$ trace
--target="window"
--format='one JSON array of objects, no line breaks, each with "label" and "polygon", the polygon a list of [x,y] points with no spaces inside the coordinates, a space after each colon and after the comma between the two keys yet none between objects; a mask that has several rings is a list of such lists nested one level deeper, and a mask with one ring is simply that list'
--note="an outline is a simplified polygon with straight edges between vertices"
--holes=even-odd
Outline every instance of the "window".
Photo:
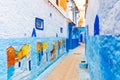
[{"label": "window", "polygon": [[40,30],[44,30],[44,20],[39,18],[35,18],[35,25],[36,29]]},{"label": "window", "polygon": [[60,31],[60,33],[63,33],[63,28],[61,26]]}]

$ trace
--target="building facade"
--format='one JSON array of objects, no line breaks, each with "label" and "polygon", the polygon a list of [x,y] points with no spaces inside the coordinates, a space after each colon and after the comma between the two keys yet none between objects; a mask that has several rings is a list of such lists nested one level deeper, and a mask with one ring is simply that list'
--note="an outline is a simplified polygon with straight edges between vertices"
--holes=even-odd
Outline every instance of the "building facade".
[{"label": "building facade", "polygon": [[[0,79],[3,80],[9,80],[30,79],[34,79],[38,76],[48,67],[55,61],[60,57],[66,53],[66,49],[67,27],[68,29],[67,24],[65,16],[67,4],[61,4],[65,2],[60,1],[59,6],[60,4],[59,11],[52,3],[47,0],[31,0],[27,1],[21,0],[10,0],[12,1],[6,0],[8,1],[0,1],[0,27],[1,25],[0,30],[1,31],[0,36],[0,46],[1,44],[0,51],[0,58],[1,56],[0,63]],[[64,12],[64,16],[62,12],[62,10]]]}]

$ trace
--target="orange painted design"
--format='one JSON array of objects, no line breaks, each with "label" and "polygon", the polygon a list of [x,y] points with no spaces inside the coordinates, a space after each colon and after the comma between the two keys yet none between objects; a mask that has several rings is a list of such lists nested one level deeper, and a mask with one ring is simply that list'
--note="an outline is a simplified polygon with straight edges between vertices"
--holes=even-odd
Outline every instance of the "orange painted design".
[{"label": "orange painted design", "polygon": [[15,50],[14,47],[11,46],[6,49],[7,59],[7,66],[9,69],[10,66],[14,66],[16,62],[20,61],[23,57],[26,57],[28,60],[30,51],[30,45],[29,44],[25,44],[21,49],[21,50],[16,53],[18,54],[15,54]]},{"label": "orange painted design", "polygon": [[53,48],[51,52],[50,53],[51,57],[51,61],[55,59],[56,59],[56,42],[53,43]]},{"label": "orange painted design", "polygon": [[6,49],[7,51],[6,55],[7,53],[7,66],[9,69],[10,66],[14,66],[16,61],[15,60],[15,54],[14,53],[15,49],[11,46]]},{"label": "orange painted design", "polygon": [[56,41],[53,45],[53,48],[54,52],[52,53],[56,53]]},{"label": "orange painted design", "polygon": [[36,48],[37,52],[41,52],[43,50],[42,43],[38,42],[37,41]]},{"label": "orange painted design", "polygon": [[18,60],[20,61],[23,57],[23,52],[21,51],[19,51],[17,55]]}]

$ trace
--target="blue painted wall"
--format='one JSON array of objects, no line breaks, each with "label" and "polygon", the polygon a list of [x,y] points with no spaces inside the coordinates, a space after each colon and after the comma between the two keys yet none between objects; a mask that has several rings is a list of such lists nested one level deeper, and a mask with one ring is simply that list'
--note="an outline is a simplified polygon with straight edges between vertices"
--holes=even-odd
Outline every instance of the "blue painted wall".
[{"label": "blue painted wall", "polygon": [[[66,54],[66,39],[64,38],[37,38],[33,37],[35,38],[23,38],[7,39],[0,39],[0,46],[1,44],[0,51],[0,57],[1,55],[0,62],[0,80],[8,80],[17,79],[15,78],[23,80],[25,78],[29,79],[27,80],[32,80],[36,78],[38,76],[52,64],[57,60],[63,55]],[[27,66],[17,67],[23,64],[25,61],[26,63],[26,58],[22,58],[21,63],[16,63],[15,65],[8,68],[7,67],[7,61],[6,48],[8,48],[10,46],[16,46],[18,47],[25,44],[30,44],[30,57],[31,58],[27,59],[27,63],[24,64]],[[37,51],[36,50],[36,43],[38,42],[42,43],[46,42],[48,43],[48,47],[46,51],[44,53],[44,49],[43,51],[43,55],[42,53],[41,58]],[[51,52],[53,48],[53,44],[56,43],[55,46],[56,46],[55,57],[56,55],[55,59],[51,60]],[[63,43],[60,47],[59,49],[58,47],[58,40],[65,41],[65,43]],[[38,66],[38,60],[39,56],[41,59]],[[59,50],[59,54],[58,52]],[[15,66],[16,65],[18,66]],[[18,68],[15,68],[16,67]]]},{"label": "blue painted wall", "polygon": [[78,47],[79,43],[78,44],[79,40],[79,36],[80,32],[84,30],[83,28],[77,29],[79,28],[75,28],[75,24],[73,23],[69,23],[68,26],[68,39],[66,41],[66,48],[68,52],[70,50],[68,49],[73,49],[77,47]]},{"label": "blue painted wall", "polygon": [[113,36],[94,36],[96,37],[91,36],[87,36],[86,49],[86,53],[88,64],[90,66],[88,66],[91,78],[91,80],[120,80],[120,69],[119,71],[120,67],[120,34],[119,36],[117,35]]}]

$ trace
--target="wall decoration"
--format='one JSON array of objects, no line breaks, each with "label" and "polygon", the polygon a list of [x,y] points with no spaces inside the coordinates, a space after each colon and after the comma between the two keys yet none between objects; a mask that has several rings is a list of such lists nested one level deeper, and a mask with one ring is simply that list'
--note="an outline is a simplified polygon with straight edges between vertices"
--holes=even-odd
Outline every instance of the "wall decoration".
[{"label": "wall decoration", "polygon": [[50,52],[51,61],[55,60],[56,58],[56,42],[53,42],[52,46],[52,50]]},{"label": "wall decoration", "polygon": [[66,51],[66,40],[62,40],[62,52],[65,53]]},{"label": "wall decoration", "polygon": [[58,40],[58,48],[60,48],[62,44],[62,41],[60,40]]},{"label": "wall decoration", "polygon": [[43,49],[42,44],[43,43],[37,42],[36,47],[37,52],[42,52]]},{"label": "wall decoration", "polygon": [[48,42],[43,42],[43,53],[44,55],[43,56],[44,62],[48,61]]},{"label": "wall decoration", "polygon": [[46,42],[37,42],[36,49],[37,47],[38,59],[38,66],[42,65],[43,66],[44,64],[45,66],[48,61],[48,43]]},{"label": "wall decoration", "polygon": [[35,18],[35,25],[36,29],[40,30],[44,30],[44,20],[39,18]]},{"label": "wall decoration", "polygon": [[[54,38],[54,41],[53,38],[33,38],[35,39],[31,38],[16,38],[14,39],[0,39],[1,44],[2,46],[0,48],[1,55],[4,55],[1,58],[2,63],[0,63],[0,65],[4,65],[4,67],[0,67],[2,72],[1,73],[3,74],[0,74],[0,79],[4,74],[3,80],[27,80],[25,79],[29,80],[29,79],[33,80],[44,71],[53,63],[57,60],[63,55],[66,54],[63,49],[65,49],[63,44],[66,42],[62,40],[67,40],[64,38]],[[60,49],[61,55],[60,57],[58,54],[58,48]],[[36,76],[36,77],[33,76],[37,75]],[[7,44],[4,44],[5,43]]]},{"label": "wall decoration", "polygon": [[62,44],[62,41],[60,40],[58,40],[58,54],[59,56],[62,52],[62,46],[61,48]]},{"label": "wall decoration", "polygon": [[31,37],[32,35],[32,37],[36,37],[36,31],[34,27],[33,29]]},{"label": "wall decoration", "polygon": [[58,55],[60,56],[66,52],[66,40],[58,40]]},{"label": "wall decoration", "polygon": [[47,42],[43,42],[43,49],[46,51],[48,47],[48,43]]},{"label": "wall decoration", "polygon": [[41,42],[37,42],[36,46],[36,50],[38,55],[37,57],[38,57],[37,65],[39,66],[41,62],[43,54],[43,46]]},{"label": "wall decoration", "polygon": [[21,72],[27,70],[27,71],[31,70],[31,64],[29,64],[30,60],[29,61],[30,55],[30,44],[25,44],[24,46],[23,44],[21,48],[21,45],[17,46],[9,46],[6,50],[7,60],[7,64],[8,72],[7,70],[8,75],[8,79],[9,79],[15,74],[16,74],[16,73],[15,73],[17,69],[18,70],[20,71],[18,72],[17,73],[17,75],[20,75],[22,73],[18,73]]}]

